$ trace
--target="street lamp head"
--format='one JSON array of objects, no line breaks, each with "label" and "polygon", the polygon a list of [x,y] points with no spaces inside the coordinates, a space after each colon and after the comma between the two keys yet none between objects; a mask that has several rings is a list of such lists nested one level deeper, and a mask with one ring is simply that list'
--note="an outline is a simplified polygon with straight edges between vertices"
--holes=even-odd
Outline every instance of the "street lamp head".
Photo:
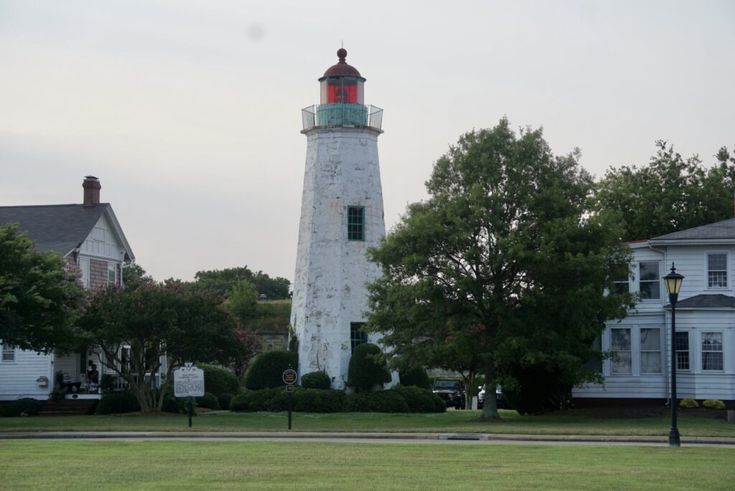
[{"label": "street lamp head", "polygon": [[676,271],[673,261],[672,263],[671,272],[664,277],[665,284],[668,292],[670,296],[678,296],[681,289],[684,277],[680,274],[676,273]]}]

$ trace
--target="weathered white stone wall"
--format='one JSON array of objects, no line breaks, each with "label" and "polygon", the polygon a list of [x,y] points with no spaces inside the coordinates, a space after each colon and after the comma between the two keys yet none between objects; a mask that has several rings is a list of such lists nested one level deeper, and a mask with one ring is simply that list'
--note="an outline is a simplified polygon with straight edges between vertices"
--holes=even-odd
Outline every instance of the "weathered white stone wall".
[{"label": "weathered white stone wall", "polygon": [[[351,355],[350,322],[364,322],[367,308],[367,292],[366,285],[379,277],[380,269],[366,258],[367,249],[377,245],[385,233],[384,216],[377,144],[378,131],[367,128],[317,128],[307,132],[307,150],[295,278],[294,283],[291,323],[299,340],[299,375],[324,369],[332,378],[334,388],[344,388],[348,366]],[[365,241],[349,241],[347,237],[347,210],[349,206],[362,206],[365,210]],[[370,334],[369,342],[378,342],[379,336]]]}]

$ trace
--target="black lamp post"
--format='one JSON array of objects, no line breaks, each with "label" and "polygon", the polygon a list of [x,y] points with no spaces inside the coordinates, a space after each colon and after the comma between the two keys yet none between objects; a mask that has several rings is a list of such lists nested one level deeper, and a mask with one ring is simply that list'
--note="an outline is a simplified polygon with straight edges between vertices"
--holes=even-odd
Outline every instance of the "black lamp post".
[{"label": "black lamp post", "polygon": [[669,447],[680,447],[680,437],[677,425],[677,404],[676,381],[676,371],[677,367],[675,339],[675,311],[679,293],[681,289],[684,277],[677,273],[673,261],[672,263],[671,272],[664,277],[666,287],[669,294],[669,298],[672,309],[671,322],[671,394],[670,398],[671,412],[671,427],[669,435]]}]

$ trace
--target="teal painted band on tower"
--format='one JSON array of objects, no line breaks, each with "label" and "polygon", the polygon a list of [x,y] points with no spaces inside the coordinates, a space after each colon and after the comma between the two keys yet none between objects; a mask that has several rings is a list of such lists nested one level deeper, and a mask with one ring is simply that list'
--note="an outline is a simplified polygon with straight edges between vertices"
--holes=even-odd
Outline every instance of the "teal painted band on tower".
[{"label": "teal painted band on tower", "polygon": [[368,126],[368,111],[366,106],[361,104],[322,104],[317,107],[317,126],[324,127],[355,126],[359,127]]}]

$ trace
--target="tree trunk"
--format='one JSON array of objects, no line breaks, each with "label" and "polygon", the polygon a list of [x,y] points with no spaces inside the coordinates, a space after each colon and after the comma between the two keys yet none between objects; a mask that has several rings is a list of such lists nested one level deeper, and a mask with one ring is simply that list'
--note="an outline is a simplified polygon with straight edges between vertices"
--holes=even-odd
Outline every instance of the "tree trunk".
[{"label": "tree trunk", "polygon": [[474,370],[470,370],[467,377],[466,382],[466,390],[465,409],[472,409],[472,402],[473,398],[476,394],[475,382],[476,378],[476,373]]},{"label": "tree trunk", "polygon": [[492,420],[501,419],[497,410],[496,385],[493,369],[488,367],[485,372],[485,398],[481,418],[483,420]]}]

